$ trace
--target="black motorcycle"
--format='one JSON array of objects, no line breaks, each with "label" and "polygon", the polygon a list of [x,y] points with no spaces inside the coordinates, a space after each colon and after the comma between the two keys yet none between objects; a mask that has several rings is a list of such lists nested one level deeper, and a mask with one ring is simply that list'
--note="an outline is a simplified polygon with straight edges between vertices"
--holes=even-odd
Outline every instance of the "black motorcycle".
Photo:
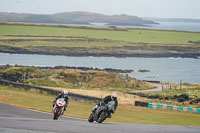
[{"label": "black motorcycle", "polygon": [[113,101],[112,101],[107,104],[101,104],[101,106],[99,106],[94,112],[93,110],[88,119],[89,122],[97,121],[95,122],[101,123],[107,118],[112,115],[110,114],[113,113],[114,113],[115,102]]}]

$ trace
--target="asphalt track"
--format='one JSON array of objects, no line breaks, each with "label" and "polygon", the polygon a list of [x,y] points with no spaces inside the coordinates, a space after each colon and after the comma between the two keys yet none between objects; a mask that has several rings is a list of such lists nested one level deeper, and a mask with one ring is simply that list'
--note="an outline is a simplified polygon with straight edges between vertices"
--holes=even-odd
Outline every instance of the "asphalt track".
[{"label": "asphalt track", "polygon": [[172,126],[157,125],[141,124],[133,124],[111,123],[106,123],[100,124],[93,122],[95,123],[90,123],[86,120],[70,118],[71,117],[63,117],[60,119],[56,121],[57,120],[52,120],[52,114],[45,113],[32,110],[27,110],[4,104],[0,104],[0,133],[199,133],[200,131],[200,127],[194,127]]}]

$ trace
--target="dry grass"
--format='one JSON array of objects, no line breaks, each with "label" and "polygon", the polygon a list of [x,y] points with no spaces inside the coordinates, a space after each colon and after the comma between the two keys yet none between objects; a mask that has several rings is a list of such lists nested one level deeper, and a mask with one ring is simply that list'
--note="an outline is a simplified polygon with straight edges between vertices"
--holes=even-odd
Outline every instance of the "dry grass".
[{"label": "dry grass", "polygon": [[117,93],[118,97],[118,101],[120,105],[134,105],[135,103],[135,101],[147,101],[147,99],[139,97],[140,96],[136,96],[125,93],[117,92],[113,91],[99,90],[95,90],[79,89],[73,89],[54,87],[47,87],[50,88],[58,90],[62,90],[65,89],[72,93],[80,94],[88,96],[98,97],[99,98],[103,98],[107,96],[112,94],[113,92]]}]

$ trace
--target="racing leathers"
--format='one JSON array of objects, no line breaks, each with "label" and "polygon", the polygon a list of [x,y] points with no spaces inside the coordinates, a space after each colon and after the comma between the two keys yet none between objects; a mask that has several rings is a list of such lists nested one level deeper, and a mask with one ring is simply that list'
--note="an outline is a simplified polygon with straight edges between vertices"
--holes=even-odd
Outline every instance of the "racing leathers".
[{"label": "racing leathers", "polygon": [[64,110],[65,112],[67,105],[68,107],[69,99],[67,95],[67,97],[63,97],[63,94],[61,93],[59,93],[56,97],[54,101],[53,102],[53,107],[54,107],[56,100],[60,98],[64,98],[64,99],[66,103],[65,107],[64,105]]}]

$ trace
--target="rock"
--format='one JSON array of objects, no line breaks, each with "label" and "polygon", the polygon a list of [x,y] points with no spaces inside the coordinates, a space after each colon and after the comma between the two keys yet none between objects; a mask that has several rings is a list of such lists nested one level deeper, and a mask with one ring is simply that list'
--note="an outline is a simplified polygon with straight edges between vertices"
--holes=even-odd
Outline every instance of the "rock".
[{"label": "rock", "polygon": [[140,72],[150,72],[150,70],[147,70],[143,69],[145,70],[141,69],[137,71]]}]

